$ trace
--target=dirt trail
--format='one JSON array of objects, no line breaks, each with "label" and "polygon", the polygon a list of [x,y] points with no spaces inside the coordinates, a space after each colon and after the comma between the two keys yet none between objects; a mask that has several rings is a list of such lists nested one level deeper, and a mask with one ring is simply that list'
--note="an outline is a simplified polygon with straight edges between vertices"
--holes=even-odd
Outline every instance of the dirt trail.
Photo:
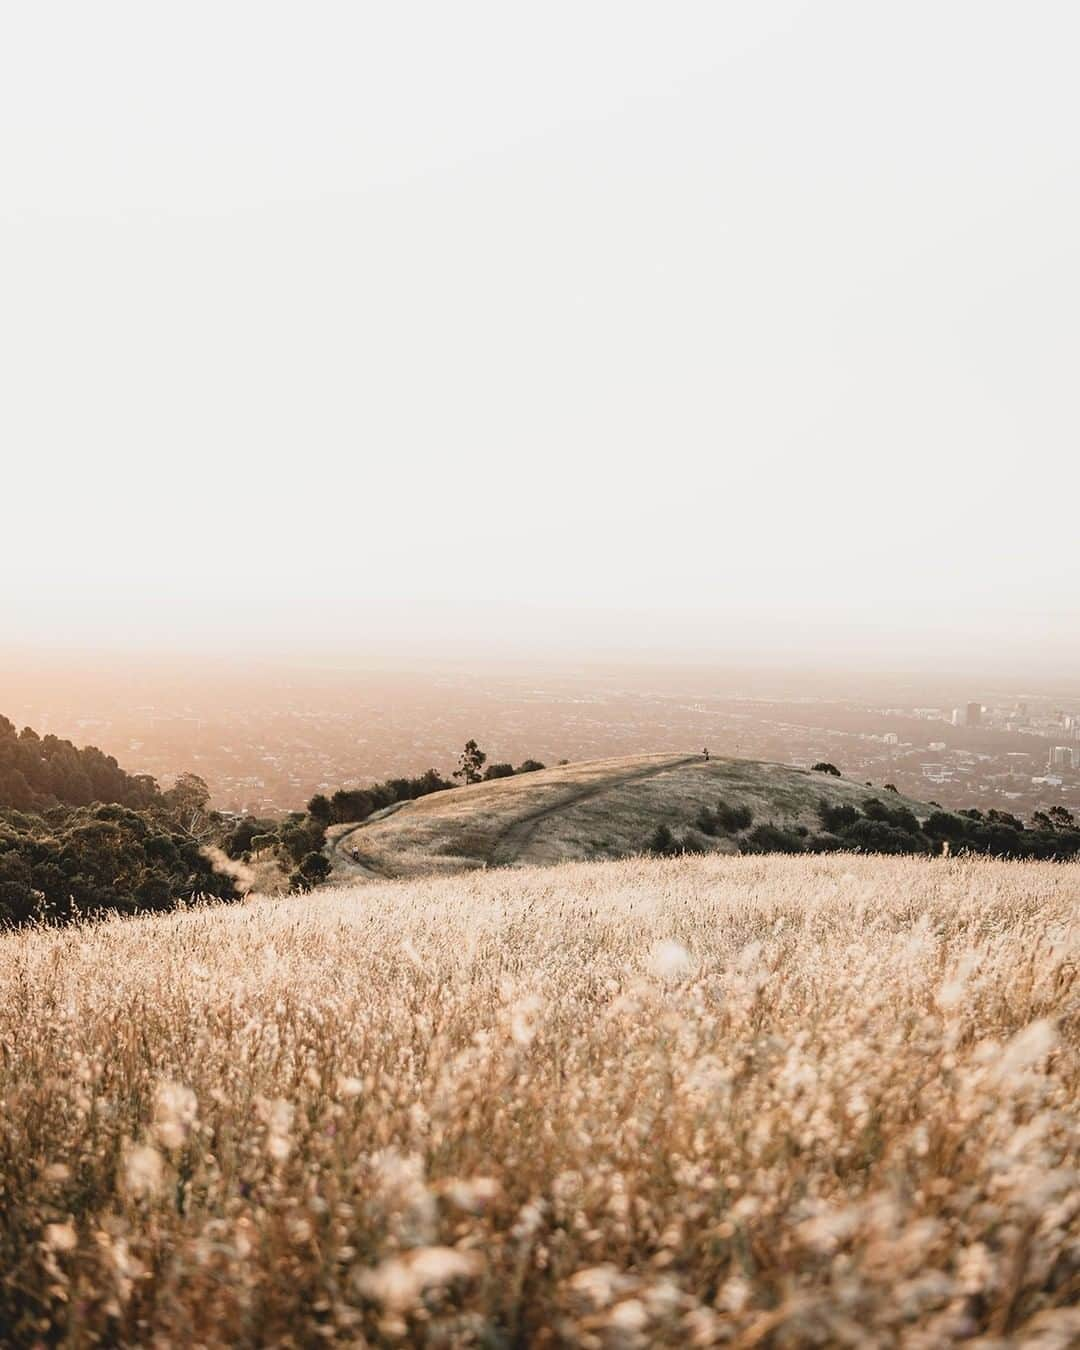
[{"label": "dirt trail", "polygon": [[394,803],[374,813],[365,820],[342,832],[328,842],[328,856],[339,874],[371,880],[383,880],[392,878],[392,872],[357,852],[344,847],[346,840],[350,839],[360,830],[393,814],[407,804],[403,801]]},{"label": "dirt trail", "polygon": [[558,801],[520,817],[507,826],[496,838],[493,845],[491,862],[493,866],[506,866],[517,860],[528,845],[539,825],[545,820],[585,801],[600,796],[622,786],[659,775],[695,763],[707,763],[701,755],[690,755],[629,773],[617,774],[603,781],[569,793]]}]

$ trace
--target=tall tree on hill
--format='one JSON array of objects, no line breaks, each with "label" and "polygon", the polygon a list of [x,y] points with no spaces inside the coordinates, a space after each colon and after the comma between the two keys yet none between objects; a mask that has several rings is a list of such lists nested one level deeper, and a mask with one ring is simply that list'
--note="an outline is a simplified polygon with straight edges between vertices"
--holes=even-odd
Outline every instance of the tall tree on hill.
[{"label": "tall tree on hill", "polygon": [[481,780],[483,766],[488,756],[479,747],[475,739],[469,739],[466,744],[459,760],[459,767],[454,772],[453,776],[462,780],[465,785],[473,784]]},{"label": "tall tree on hill", "polygon": [[200,840],[210,835],[210,817],[209,813],[210,791],[204,779],[194,773],[186,772],[179,775],[173,787],[163,794],[163,798],[180,830],[190,838]]}]

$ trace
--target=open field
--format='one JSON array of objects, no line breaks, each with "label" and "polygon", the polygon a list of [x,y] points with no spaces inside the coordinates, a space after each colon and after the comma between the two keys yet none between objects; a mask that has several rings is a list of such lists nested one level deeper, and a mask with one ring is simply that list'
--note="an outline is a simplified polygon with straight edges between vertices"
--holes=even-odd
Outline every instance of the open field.
[{"label": "open field", "polygon": [[0,937],[0,1324],[10,1345],[256,1346],[362,1345],[803,1346],[1068,1346],[1080,1339],[1080,1006],[1077,977],[1080,868],[1062,865],[834,856],[638,860],[381,883],[197,912]]},{"label": "open field", "polygon": [[[651,754],[573,764],[427,796],[383,812],[359,827],[334,827],[331,854],[341,876],[354,870],[340,851],[356,850],[366,866],[385,876],[421,876],[436,872],[460,872],[491,865],[520,865],[624,857],[641,852],[658,824],[664,823],[681,834],[704,806],[714,810],[720,797],[732,806],[749,806],[756,822],[820,829],[816,811],[820,798],[858,805],[883,791],[863,784],[774,763],[732,758],[703,759],[701,755]],[[905,805],[924,818],[931,807],[888,792],[890,805]],[[700,837],[705,849],[736,852],[732,840]]]}]

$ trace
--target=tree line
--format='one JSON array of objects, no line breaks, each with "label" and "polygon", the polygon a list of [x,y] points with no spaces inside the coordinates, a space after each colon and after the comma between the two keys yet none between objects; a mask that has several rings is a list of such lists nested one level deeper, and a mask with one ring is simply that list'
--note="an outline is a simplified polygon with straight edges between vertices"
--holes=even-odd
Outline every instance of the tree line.
[{"label": "tree line", "polygon": [[975,808],[952,812],[937,808],[921,821],[908,806],[891,805],[873,796],[858,805],[821,798],[817,808],[819,830],[802,824],[763,822],[754,827],[751,809],[719,802],[715,811],[705,807],[680,837],[666,824],[659,825],[645,843],[645,852],[666,856],[709,851],[706,836],[727,835],[742,853],[817,853],[845,851],[886,854],[981,854],[1004,859],[1072,860],[1080,857],[1080,830],[1072,812],[1061,806],[1035,812],[1027,825],[1012,813],[991,809],[985,813]]},{"label": "tree line", "polygon": [[128,775],[114,759],[92,746],[79,749],[69,741],[22,728],[0,715],[0,926],[63,921],[94,914],[165,911],[197,898],[238,899],[251,881],[245,879],[252,867],[260,868],[257,884],[303,892],[323,882],[331,869],[324,852],[327,826],[334,823],[359,823],[381,808],[435,792],[541,769],[540,761],[490,764],[475,740],[468,741],[449,780],[433,768],[416,777],[394,777],[367,787],[314,795],[306,809],[278,818],[229,816],[211,809],[208,785],[197,775],[184,773],[164,792],[150,775]]},{"label": "tree line", "polygon": [[464,748],[452,776],[459,784],[446,779],[433,767],[417,777],[396,777],[362,788],[338,790],[328,797],[324,794],[316,794],[308,804],[308,815],[324,824],[361,823],[376,812],[389,806],[453,788],[459,785],[470,785],[537,771],[546,768],[542,762],[529,758],[516,767],[509,762],[487,763],[488,757],[475,740],[469,739]]},{"label": "tree line", "polygon": [[139,809],[161,802],[161,793],[155,780],[149,775],[130,775],[120,768],[116,759],[91,746],[79,749],[73,743],[50,734],[42,736],[28,726],[18,732],[8,717],[0,715],[0,804],[22,811],[37,810],[57,805],[87,806],[94,802],[108,802]]}]

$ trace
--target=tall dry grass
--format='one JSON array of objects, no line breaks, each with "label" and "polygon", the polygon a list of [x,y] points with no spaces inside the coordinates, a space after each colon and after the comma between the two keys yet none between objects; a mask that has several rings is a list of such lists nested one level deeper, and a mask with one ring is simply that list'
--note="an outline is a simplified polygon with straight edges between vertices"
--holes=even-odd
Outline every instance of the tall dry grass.
[{"label": "tall dry grass", "polygon": [[1065,1347],[1080,1342],[1080,1220],[1077,957],[1080,868],[983,862],[831,858],[635,861],[389,884],[92,927],[0,938],[0,1312],[7,1344],[186,1346],[339,1344],[663,1346],[950,1345]]}]

